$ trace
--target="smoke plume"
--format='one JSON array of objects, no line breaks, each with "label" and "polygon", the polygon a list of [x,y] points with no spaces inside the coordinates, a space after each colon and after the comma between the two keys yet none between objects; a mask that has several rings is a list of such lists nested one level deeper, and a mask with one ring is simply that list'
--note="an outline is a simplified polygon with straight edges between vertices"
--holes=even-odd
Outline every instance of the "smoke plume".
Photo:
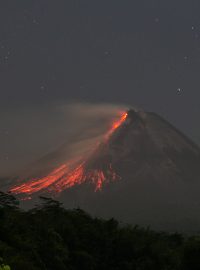
[{"label": "smoke plume", "polygon": [[[0,177],[14,176],[21,170],[29,166],[35,161],[46,155],[52,153],[59,148],[61,149],[63,159],[67,159],[79,155],[85,155],[92,145],[98,142],[109,128],[112,123],[119,115],[123,111],[127,109],[127,106],[122,105],[104,104],[99,104],[79,103],[75,103],[45,105],[31,108],[13,110],[8,112],[2,112],[0,116],[1,127],[0,138],[1,155],[0,158]],[[40,162],[40,166],[43,166],[42,162]]]}]

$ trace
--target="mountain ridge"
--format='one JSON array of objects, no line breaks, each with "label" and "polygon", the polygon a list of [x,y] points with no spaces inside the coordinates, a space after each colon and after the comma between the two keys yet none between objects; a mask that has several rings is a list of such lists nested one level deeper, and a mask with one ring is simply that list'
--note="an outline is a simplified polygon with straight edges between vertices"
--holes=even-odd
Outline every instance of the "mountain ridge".
[{"label": "mountain ridge", "polygon": [[[156,113],[132,110],[130,110],[123,114],[117,123],[114,123],[112,128],[107,134],[102,141],[91,153],[86,159],[71,164],[67,162],[48,175],[41,178],[31,179],[24,182],[25,186],[21,185],[21,187],[10,190],[14,193],[31,196],[34,200],[39,194],[46,194],[59,198],[68,208],[80,207],[95,215],[108,218],[114,217],[125,222],[131,222],[163,228],[165,229],[169,223],[174,225],[174,229],[181,224],[183,220],[192,220],[188,223],[195,223],[191,227],[197,227],[196,223],[200,224],[200,218],[198,214],[200,207],[199,190],[200,192],[200,148],[181,132],[170,123]],[[58,152],[54,152],[53,158],[59,157],[59,149]]]}]

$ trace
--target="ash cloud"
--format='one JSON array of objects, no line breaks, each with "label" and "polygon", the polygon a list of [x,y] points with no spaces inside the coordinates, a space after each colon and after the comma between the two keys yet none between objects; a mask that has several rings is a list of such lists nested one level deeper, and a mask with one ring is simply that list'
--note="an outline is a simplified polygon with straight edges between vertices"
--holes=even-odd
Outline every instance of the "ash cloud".
[{"label": "ash cloud", "polygon": [[109,128],[113,120],[117,118],[121,112],[128,108],[124,105],[102,104],[96,104],[72,102],[65,104],[58,104],[45,105],[32,108],[26,108],[1,112],[0,119],[1,126],[0,135],[0,178],[9,177],[17,174],[21,170],[32,165],[36,160],[40,160],[40,167],[43,166],[41,157],[54,153],[59,147],[62,151],[63,159],[86,154],[90,147],[100,140]]}]

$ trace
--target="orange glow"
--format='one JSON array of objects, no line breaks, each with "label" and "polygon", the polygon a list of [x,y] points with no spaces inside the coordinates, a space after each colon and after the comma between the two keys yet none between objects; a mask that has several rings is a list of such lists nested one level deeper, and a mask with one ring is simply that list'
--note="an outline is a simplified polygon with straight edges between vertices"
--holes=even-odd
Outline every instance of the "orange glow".
[{"label": "orange glow", "polygon": [[[97,168],[91,169],[87,169],[87,160],[83,160],[82,158],[78,158],[78,159],[70,161],[62,165],[58,168],[54,170],[46,176],[38,179],[32,179],[10,189],[10,191],[15,194],[24,194],[28,195],[27,199],[31,199],[30,195],[45,190],[50,191],[61,192],[64,190],[83,183],[86,182],[92,183],[95,187],[95,191],[101,190],[104,184],[111,181],[114,181],[120,178],[116,173],[112,167],[112,164],[108,164],[106,170],[102,170]],[[107,140],[119,126],[125,121],[127,117],[127,113],[123,112],[118,120],[113,123],[110,129],[105,136]]]},{"label": "orange glow", "polygon": [[66,175],[61,181],[57,182],[53,188],[55,191],[60,192],[77,184],[79,185],[85,182],[89,182],[95,185],[95,191],[101,190],[103,185],[107,180],[112,181],[120,178],[114,171],[110,166],[110,170],[106,173],[101,170],[97,169],[91,170],[87,170],[84,168],[84,164],[80,164],[80,165]]},{"label": "orange glow", "polygon": [[113,133],[117,128],[119,128],[126,119],[128,115],[127,112],[123,112],[121,115],[120,119],[116,120],[112,125],[111,128],[106,135],[107,140]]},{"label": "orange glow", "polygon": [[19,194],[21,193],[30,194],[37,192],[43,189],[47,188],[53,184],[58,180],[65,174],[68,169],[66,165],[63,165],[58,168],[45,177],[44,177],[40,179],[33,179],[21,185],[14,187],[10,190],[12,193]]},{"label": "orange glow", "polygon": [[[30,195],[37,192],[47,189],[51,191],[61,192],[66,189],[74,186],[79,185],[85,182],[90,182],[95,185],[95,191],[101,190],[104,182],[108,181],[112,181],[116,180],[120,178],[115,172],[110,165],[106,173],[101,170],[97,169],[91,170],[86,170],[84,167],[84,163],[80,163],[75,169],[70,170],[70,168],[65,165],[60,166],[60,167],[52,172],[48,175],[40,179],[33,179],[21,185],[14,187],[10,190],[12,193],[19,194],[25,194]],[[31,197],[25,198],[30,199]]]}]

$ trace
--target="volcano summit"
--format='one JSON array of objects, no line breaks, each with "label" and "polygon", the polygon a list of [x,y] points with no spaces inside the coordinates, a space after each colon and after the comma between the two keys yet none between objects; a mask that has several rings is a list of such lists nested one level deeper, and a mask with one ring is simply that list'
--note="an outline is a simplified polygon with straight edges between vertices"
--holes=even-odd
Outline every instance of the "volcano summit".
[{"label": "volcano summit", "polygon": [[[76,158],[65,163],[61,163],[50,172],[40,177],[31,178],[16,186],[11,188],[11,192],[20,196],[33,197],[38,194],[49,192],[53,194],[60,194],[59,199],[64,202],[66,207],[80,207],[96,215],[106,217],[115,217],[125,222],[131,222],[146,225],[150,225],[155,228],[192,230],[197,228],[200,223],[200,151],[199,147],[169,123],[158,115],[154,113],[140,111],[130,110],[127,112],[123,112],[111,128],[105,135],[99,144],[93,148],[87,156]],[[52,154],[54,160],[60,153],[59,151]]]}]

